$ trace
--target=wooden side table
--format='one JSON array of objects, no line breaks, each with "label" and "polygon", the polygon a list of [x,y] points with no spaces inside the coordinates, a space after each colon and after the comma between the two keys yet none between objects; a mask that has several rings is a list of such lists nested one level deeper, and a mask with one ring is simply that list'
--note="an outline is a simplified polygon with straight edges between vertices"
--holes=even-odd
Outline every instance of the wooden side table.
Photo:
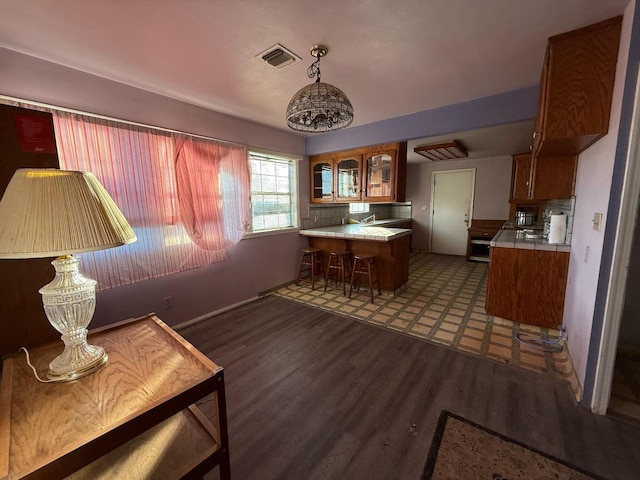
[{"label": "wooden side table", "polygon": [[[109,357],[108,363],[95,373],[68,383],[39,383],[21,355],[4,360],[0,391],[0,479],[50,479],[67,478],[114,479],[155,479],[198,478],[219,464],[221,479],[230,479],[227,426],[223,370],[154,315],[123,322],[90,332],[90,342],[104,347]],[[32,362],[39,372],[45,372],[49,361],[59,353],[61,345],[57,342],[31,351]],[[217,406],[214,426],[193,403],[211,393]]]}]

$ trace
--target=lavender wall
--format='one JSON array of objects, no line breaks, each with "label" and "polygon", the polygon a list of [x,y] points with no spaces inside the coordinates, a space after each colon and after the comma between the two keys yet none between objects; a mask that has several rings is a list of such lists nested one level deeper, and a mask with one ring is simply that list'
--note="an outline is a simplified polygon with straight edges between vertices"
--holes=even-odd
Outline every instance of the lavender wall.
[{"label": "lavender wall", "polygon": [[208,110],[82,72],[0,48],[0,63],[2,74],[0,78],[0,94],[117,118],[211,137],[284,153],[304,155],[304,140],[302,136]]},{"label": "lavender wall", "polygon": [[509,214],[509,194],[511,175],[512,158],[508,156],[451,161],[440,163],[412,163],[408,165],[407,180],[407,200],[412,201],[412,209],[413,225],[412,248],[429,250],[430,242],[430,214],[432,175],[434,171],[476,168],[475,183],[474,206],[472,217],[478,219],[507,219]]},{"label": "lavender wall", "polygon": [[[295,278],[297,272],[298,250],[309,243],[296,233],[243,239],[231,249],[231,258],[224,262],[134,284],[98,292],[96,313],[92,325],[93,327],[110,323],[114,320],[140,316],[150,312],[156,312],[162,320],[171,325],[176,325],[254,298],[260,293],[290,281]],[[173,306],[167,310],[164,305],[164,299],[171,295]]]},{"label": "lavender wall", "polygon": [[[619,133],[615,152],[608,210],[605,220],[606,225],[602,251],[599,278],[596,294],[593,318],[586,369],[583,398],[592,406],[594,402],[596,383],[596,373],[599,364],[606,363],[616,352],[602,350],[602,338],[605,325],[605,311],[608,305],[609,285],[614,255],[617,245],[617,230],[620,219],[619,214],[623,199],[622,193],[626,179],[627,164],[631,161],[637,161],[637,157],[628,157],[632,130],[637,115],[634,111],[636,100],[636,90],[640,65],[640,11],[635,0],[631,0],[624,13],[626,22],[632,22],[626,58],[627,66],[625,73],[625,82],[620,116]],[[628,288],[637,280],[632,269],[627,278]],[[621,323],[620,336],[619,340],[623,341],[625,319],[624,314]],[[630,265],[638,261],[635,259],[630,259]],[[633,248],[630,255],[636,253]],[[632,294],[637,296],[635,290]]]},{"label": "lavender wall", "polygon": [[[2,70],[0,81],[0,94],[109,116],[245,144],[256,148],[302,157],[304,153],[304,138],[294,134],[224,115],[23,55],[0,48],[0,63]],[[308,242],[296,233],[243,239],[231,251],[231,258],[226,262],[173,275],[99,292],[92,327],[155,312],[169,325],[176,325],[255,297],[261,292],[290,281],[295,277],[299,249]],[[300,199],[309,199],[308,160],[298,163]],[[173,308],[165,309],[163,299],[172,296]],[[300,212],[307,212],[306,201],[300,204]]]},{"label": "lavender wall", "polygon": [[538,86],[534,86],[518,90],[404,116],[334,132],[308,137],[306,141],[306,154],[311,155],[376,144],[399,141],[477,129],[527,120],[535,118],[537,110]]},{"label": "lavender wall", "polygon": [[[615,233],[615,226],[611,231],[608,216],[617,216],[617,209],[613,212],[609,207],[612,188],[612,176],[618,143],[622,108],[633,19],[633,1],[627,8],[624,16],[608,134],[582,153],[579,157],[575,191],[576,201],[574,216],[571,252],[563,321],[567,331],[567,344],[580,383],[584,386],[587,375],[593,375],[593,371],[588,371],[587,364],[590,353],[590,348],[597,290],[600,283],[608,284],[608,276],[601,278],[601,266],[605,234]],[[595,212],[604,213],[607,230],[598,232],[592,229],[592,219]]]}]

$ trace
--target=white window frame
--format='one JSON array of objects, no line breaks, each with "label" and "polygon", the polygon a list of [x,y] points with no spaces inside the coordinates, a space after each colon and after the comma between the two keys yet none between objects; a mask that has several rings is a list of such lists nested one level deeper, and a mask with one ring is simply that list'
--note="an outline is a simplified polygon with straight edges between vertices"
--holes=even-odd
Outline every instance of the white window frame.
[{"label": "white window frame", "polygon": [[[280,155],[262,152],[250,149],[248,158],[251,174],[251,192],[252,200],[251,205],[250,226],[244,238],[249,238],[294,232],[298,232],[300,222],[298,209],[299,201],[298,194],[299,190],[298,185],[298,163],[299,159]],[[279,227],[268,229],[253,231],[254,216],[253,211],[254,206],[253,197],[254,194],[273,194],[282,192],[265,192],[254,190],[253,171],[251,171],[251,164],[252,158],[277,163],[286,163],[289,167],[289,182],[290,190],[288,194],[290,197],[290,217],[291,225],[284,227]]]}]

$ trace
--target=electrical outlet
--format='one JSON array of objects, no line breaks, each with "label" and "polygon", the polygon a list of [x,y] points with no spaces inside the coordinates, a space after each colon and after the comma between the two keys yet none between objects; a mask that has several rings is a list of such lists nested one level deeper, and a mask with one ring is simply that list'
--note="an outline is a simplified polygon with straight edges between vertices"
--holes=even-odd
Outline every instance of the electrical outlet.
[{"label": "electrical outlet", "polygon": [[589,246],[586,246],[585,250],[584,261],[586,263],[588,263],[589,260],[590,248]]},{"label": "electrical outlet", "polygon": [[171,296],[166,296],[168,297],[164,297],[164,305],[165,309],[171,309],[173,305],[173,300]]}]

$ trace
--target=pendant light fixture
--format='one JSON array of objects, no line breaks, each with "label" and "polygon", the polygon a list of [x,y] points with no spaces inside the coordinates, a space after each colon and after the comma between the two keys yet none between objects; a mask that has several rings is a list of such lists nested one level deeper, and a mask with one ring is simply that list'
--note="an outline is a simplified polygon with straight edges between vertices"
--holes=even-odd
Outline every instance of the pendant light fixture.
[{"label": "pendant light fixture", "polygon": [[333,85],[321,82],[320,67],[320,58],[326,55],[328,51],[327,47],[322,45],[314,45],[310,50],[310,54],[317,59],[308,69],[307,73],[310,78],[317,77],[315,82],[299,90],[290,101],[286,111],[286,118],[288,126],[293,130],[316,133],[338,130],[349,126],[353,120],[353,108],[347,96],[339,89]]}]

